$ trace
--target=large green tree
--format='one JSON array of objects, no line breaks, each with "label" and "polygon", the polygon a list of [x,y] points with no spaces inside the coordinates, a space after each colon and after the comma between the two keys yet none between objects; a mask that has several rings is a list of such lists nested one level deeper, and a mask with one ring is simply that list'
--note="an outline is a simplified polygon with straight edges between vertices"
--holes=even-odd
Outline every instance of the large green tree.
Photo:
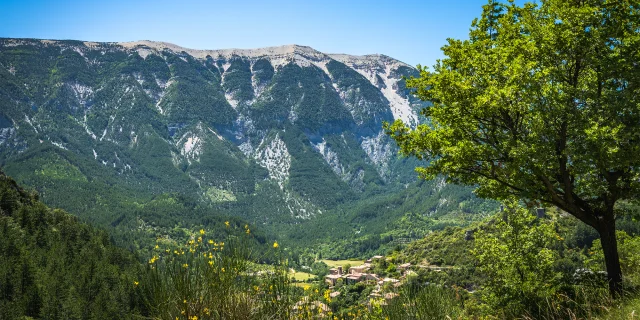
[{"label": "large green tree", "polygon": [[543,0],[535,4],[519,5],[492,1],[485,5],[481,18],[474,20],[468,41],[449,39],[443,50],[446,57],[435,64],[432,72],[420,66],[420,76],[406,82],[419,98],[433,103],[421,112],[431,121],[414,129],[398,121],[385,127],[405,153],[429,161],[417,171],[426,179],[444,173],[450,182],[477,186],[477,195],[498,199],[514,196],[559,207],[597,230],[600,236],[612,294],[621,290],[622,277],[615,234],[618,201],[638,199],[640,182],[640,5],[637,0]]}]

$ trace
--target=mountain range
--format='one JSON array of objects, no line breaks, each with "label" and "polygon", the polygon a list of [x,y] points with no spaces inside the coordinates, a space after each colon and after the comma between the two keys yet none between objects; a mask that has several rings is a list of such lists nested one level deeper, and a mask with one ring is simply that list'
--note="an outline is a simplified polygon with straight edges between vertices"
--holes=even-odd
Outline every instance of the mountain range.
[{"label": "mountain range", "polygon": [[[470,189],[446,184],[442,178],[429,182],[417,181],[413,168],[421,163],[399,156],[394,142],[383,131],[381,124],[399,119],[414,127],[427,121],[419,112],[426,104],[414,98],[406,88],[404,78],[418,75],[416,68],[384,55],[326,54],[305,46],[293,45],[257,49],[193,50],[162,42],[146,41],[111,43],[25,39],[0,39],[0,166],[18,181],[37,190],[47,204],[62,207],[86,220],[110,228],[125,241],[165,232],[180,224],[206,224],[225,216],[238,218],[292,242],[304,239],[375,237],[394,229],[393,224],[408,214],[431,218],[450,213],[483,213],[494,205],[475,198]],[[410,236],[404,226],[400,236]]]}]

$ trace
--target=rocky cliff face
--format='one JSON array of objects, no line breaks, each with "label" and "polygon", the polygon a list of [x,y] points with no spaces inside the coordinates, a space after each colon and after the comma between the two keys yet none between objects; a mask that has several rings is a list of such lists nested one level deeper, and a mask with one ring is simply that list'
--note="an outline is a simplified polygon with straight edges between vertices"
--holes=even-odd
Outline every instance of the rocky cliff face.
[{"label": "rocky cliff face", "polygon": [[276,213],[298,218],[307,218],[343,203],[360,199],[368,191],[405,184],[413,165],[397,159],[395,146],[381,131],[382,122],[399,119],[416,126],[421,103],[409,97],[401,77],[417,73],[411,66],[383,55],[354,56],[322,53],[308,47],[294,45],[248,50],[192,50],[161,42],[144,41],[123,43],[105,43],[16,39],[0,39],[0,158],[7,171],[18,179],[42,189],[43,196],[58,197],[61,192],[81,192],[82,184],[69,184],[71,176],[95,184],[121,187],[124,194],[186,193],[200,202],[263,215],[259,203],[269,202]]}]

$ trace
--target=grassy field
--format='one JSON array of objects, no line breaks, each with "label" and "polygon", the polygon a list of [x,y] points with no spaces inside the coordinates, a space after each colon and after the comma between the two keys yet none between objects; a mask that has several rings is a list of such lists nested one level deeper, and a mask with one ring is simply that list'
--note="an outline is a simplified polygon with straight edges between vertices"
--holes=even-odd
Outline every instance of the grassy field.
[{"label": "grassy field", "polygon": [[331,268],[333,268],[339,266],[344,266],[348,264],[352,266],[358,266],[363,264],[365,262],[362,260],[328,260],[324,259],[326,260],[320,260],[329,266]]},{"label": "grassy field", "polygon": [[315,278],[315,275],[309,273],[296,271],[291,273],[293,279],[297,281],[306,281],[306,280]]}]

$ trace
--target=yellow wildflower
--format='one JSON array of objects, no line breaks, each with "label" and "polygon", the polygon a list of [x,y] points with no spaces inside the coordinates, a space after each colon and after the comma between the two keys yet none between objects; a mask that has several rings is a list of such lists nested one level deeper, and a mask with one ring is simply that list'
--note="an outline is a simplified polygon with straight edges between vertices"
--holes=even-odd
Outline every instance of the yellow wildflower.
[{"label": "yellow wildflower", "polygon": [[204,229],[200,229],[199,233],[202,235],[206,234],[205,233],[205,230]]},{"label": "yellow wildflower", "polygon": [[183,265],[184,268],[188,268],[188,264],[186,263],[184,264]]},{"label": "yellow wildflower", "polygon": [[211,260],[209,260],[208,263],[210,266],[213,266],[213,261]]},{"label": "yellow wildflower", "polygon": [[245,233],[246,231],[246,234],[250,234],[250,229],[246,229]]},{"label": "yellow wildflower", "polygon": [[134,281],[134,286],[138,286],[139,284],[139,282],[138,281]]},{"label": "yellow wildflower", "polygon": [[197,241],[200,243],[202,242],[202,237],[198,237]]},{"label": "yellow wildflower", "polygon": [[230,225],[229,221],[225,221],[225,225],[228,229],[230,226]]},{"label": "yellow wildflower", "polygon": [[223,268],[225,267],[221,268],[221,272],[225,273],[223,272],[225,272],[225,268]]},{"label": "yellow wildflower", "polygon": [[149,264],[154,264],[159,258],[157,256],[153,256],[149,261]]},{"label": "yellow wildflower", "polygon": [[209,245],[214,244],[214,241],[210,239],[209,241],[208,239],[208,243],[211,244]]}]

